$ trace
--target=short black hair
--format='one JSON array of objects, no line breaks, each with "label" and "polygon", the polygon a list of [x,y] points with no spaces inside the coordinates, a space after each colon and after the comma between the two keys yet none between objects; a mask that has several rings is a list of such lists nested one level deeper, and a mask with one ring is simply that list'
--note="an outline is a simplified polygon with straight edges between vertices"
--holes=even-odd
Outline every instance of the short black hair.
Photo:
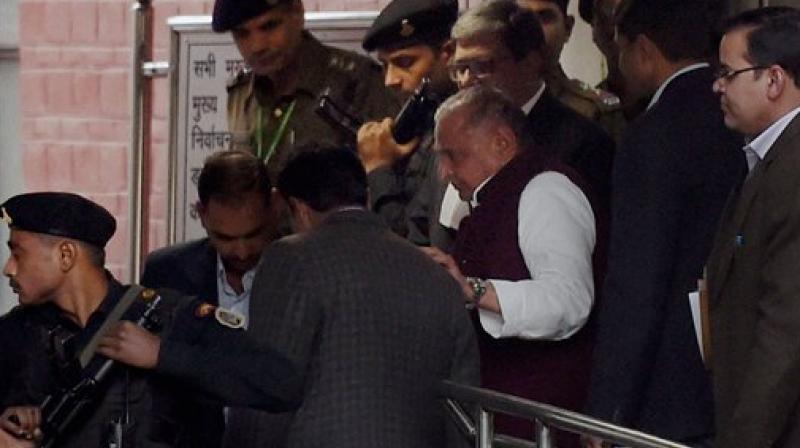
[{"label": "short black hair", "polygon": [[257,193],[263,195],[265,206],[269,204],[272,187],[269,178],[267,169],[264,163],[252,153],[238,150],[216,152],[206,159],[198,179],[198,193],[200,201],[203,205],[207,205],[212,198],[226,204],[239,202],[247,193]]},{"label": "short black hair", "polygon": [[800,10],[794,8],[777,6],[754,9],[746,11],[729,19],[723,26],[724,34],[739,29],[749,29],[747,36],[747,59],[756,66],[780,65],[794,80],[795,86],[800,87]]},{"label": "short black hair", "polygon": [[719,2],[714,0],[624,0],[617,9],[615,19],[617,32],[632,42],[638,35],[644,35],[654,43],[669,61],[675,62],[685,60],[708,60],[715,52],[719,38],[715,31],[718,27],[719,17]]},{"label": "short black hair", "polygon": [[279,175],[277,184],[279,192],[285,197],[299,199],[318,212],[327,212],[343,206],[367,206],[367,178],[366,173],[359,159],[351,149],[337,147],[315,146],[300,147]]}]

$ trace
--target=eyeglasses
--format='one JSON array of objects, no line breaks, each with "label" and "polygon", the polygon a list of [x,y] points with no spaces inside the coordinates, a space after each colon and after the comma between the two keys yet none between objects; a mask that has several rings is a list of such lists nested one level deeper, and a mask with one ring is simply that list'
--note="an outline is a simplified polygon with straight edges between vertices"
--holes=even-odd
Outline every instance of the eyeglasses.
[{"label": "eyeglasses", "polygon": [[764,66],[753,66],[737,70],[734,70],[728,67],[720,67],[715,71],[714,76],[716,80],[724,79],[726,82],[730,82],[734,80],[736,76],[740,74],[745,72],[765,69],[770,67]]},{"label": "eyeglasses", "polygon": [[478,79],[486,78],[492,74],[497,64],[502,59],[495,59],[477,59],[460,61],[448,65],[448,71],[450,79],[455,82],[462,81],[466,76],[467,70],[474,77]]}]

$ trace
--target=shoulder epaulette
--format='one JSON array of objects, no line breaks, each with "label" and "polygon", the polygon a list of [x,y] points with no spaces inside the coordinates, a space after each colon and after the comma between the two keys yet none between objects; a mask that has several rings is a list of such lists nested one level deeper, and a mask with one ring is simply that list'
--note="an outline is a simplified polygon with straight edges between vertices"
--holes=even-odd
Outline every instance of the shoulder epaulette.
[{"label": "shoulder epaulette", "polygon": [[351,74],[356,73],[366,68],[381,70],[380,66],[377,62],[370,58],[356,53],[338,48],[329,47],[329,54],[330,56],[328,64],[329,67]]},{"label": "shoulder epaulette", "polygon": [[620,108],[621,103],[620,98],[613,93],[597,88],[592,87],[586,83],[575,79],[570,79],[565,86],[569,91],[593,103],[603,112],[613,111]]}]

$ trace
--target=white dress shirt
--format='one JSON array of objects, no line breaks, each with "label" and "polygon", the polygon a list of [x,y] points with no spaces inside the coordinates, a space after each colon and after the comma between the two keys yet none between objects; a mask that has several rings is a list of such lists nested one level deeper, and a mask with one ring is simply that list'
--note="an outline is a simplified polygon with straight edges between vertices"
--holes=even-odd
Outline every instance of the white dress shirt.
[{"label": "white dress shirt", "polygon": [[528,280],[515,281],[488,279],[496,290],[502,315],[488,310],[479,309],[480,322],[487,333],[496,338],[515,337],[531,339],[562,340],[576,333],[587,321],[593,303],[594,293],[592,258],[596,238],[595,219],[591,206],[582,191],[563,174],[555,172],[544,172],[534,177],[523,190],[518,207],[518,235],[521,252],[532,278]]},{"label": "white dress shirt", "polygon": [[770,149],[791,122],[800,112],[800,106],[789,112],[771,125],[743,148],[747,157],[748,168],[751,172],[757,162],[764,159]]},{"label": "white dress shirt", "polygon": [[217,253],[217,289],[219,306],[226,309],[234,311],[244,316],[244,327],[248,329],[249,323],[249,305],[253,281],[257,266],[245,273],[242,278],[243,293],[237,294],[233,287],[228,282],[225,269],[220,256]]}]

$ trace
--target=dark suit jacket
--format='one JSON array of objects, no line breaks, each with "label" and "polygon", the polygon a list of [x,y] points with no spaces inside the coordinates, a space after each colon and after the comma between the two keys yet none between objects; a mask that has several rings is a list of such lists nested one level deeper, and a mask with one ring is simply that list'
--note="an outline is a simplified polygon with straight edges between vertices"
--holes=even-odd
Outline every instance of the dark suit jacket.
[{"label": "dark suit jacket", "polygon": [[333,212],[318,229],[298,237],[287,237],[266,249],[253,285],[250,333],[258,339],[287,354],[305,375],[305,399],[299,411],[280,420],[256,411],[234,409],[229,415],[225,446],[234,448],[287,446],[294,447],[444,447],[448,419],[430,387],[445,377],[467,384],[478,384],[478,355],[474,332],[463,304],[463,293],[446,272],[409,243],[389,231],[375,214],[359,210]]},{"label": "dark suit jacket", "polygon": [[217,254],[207,238],[200,239],[174,245],[159,249],[149,254],[146,260],[140,283],[145,286],[153,288],[170,288],[188,295],[193,295],[213,304],[217,304],[218,296],[216,271],[217,265]]},{"label": "dark suit jacket", "polygon": [[576,170],[587,183],[591,193],[603,208],[607,207],[610,195],[611,176],[615,145],[611,137],[595,123],[562,104],[546,90],[528,114],[528,121],[535,141],[547,155],[557,158]]},{"label": "dark suit jacket", "polygon": [[710,382],[702,361],[694,331],[687,293],[696,290],[725,200],[742,170],[741,138],[725,128],[717,97],[711,91],[712,76],[710,68],[703,68],[680,75],[669,84],[656,104],[628,127],[616,156],[613,180],[611,236],[607,275],[599,307],[598,333],[588,411],[592,416],[675,440],[688,440],[712,435],[712,399]]},{"label": "dark suit jacket", "polygon": [[800,447],[800,302],[800,167],[800,117],[795,117],[740,189],[734,192],[722,220],[708,265],[708,274],[711,302],[712,355],[717,429],[717,446],[742,448],[761,447]]},{"label": "dark suit jacket", "polygon": [[[217,254],[207,238],[203,238],[159,249],[148,255],[140,281],[142,285],[152,288],[169,288],[190,296],[196,296],[206,303],[218,304],[217,282],[216,272]],[[185,395],[176,400],[175,406],[183,407],[178,413],[185,416],[195,424],[193,427],[201,429],[192,440],[182,441],[180,446],[191,447],[217,447],[221,445],[224,426],[221,404],[197,396],[188,390]]]}]

